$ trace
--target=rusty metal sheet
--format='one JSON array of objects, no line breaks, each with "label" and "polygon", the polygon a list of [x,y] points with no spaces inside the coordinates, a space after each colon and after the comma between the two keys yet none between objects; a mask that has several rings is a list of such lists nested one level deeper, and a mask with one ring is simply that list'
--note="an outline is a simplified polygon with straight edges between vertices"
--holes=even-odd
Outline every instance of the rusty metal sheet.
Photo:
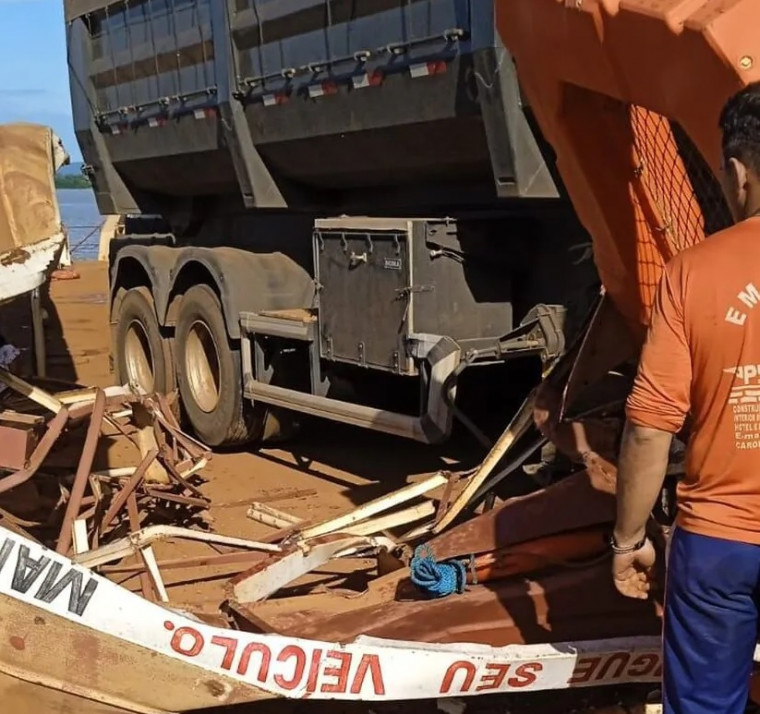
[{"label": "rusty metal sheet", "polygon": [[441,559],[493,551],[508,546],[546,536],[615,521],[615,495],[597,490],[592,484],[586,471],[582,471],[568,477],[544,490],[509,500],[489,511],[453,528],[430,541],[436,557]]},{"label": "rusty metal sheet", "polygon": [[33,429],[21,428],[0,424],[0,468],[15,471],[19,470],[24,468],[37,442],[37,434]]},{"label": "rusty metal sheet", "polygon": [[638,601],[621,597],[613,586],[608,562],[580,570],[564,570],[537,577],[530,582],[512,579],[471,587],[464,594],[436,600],[429,600],[402,585],[389,600],[350,611],[319,616],[316,610],[278,614],[274,608],[251,606],[251,611],[279,634],[330,640],[347,641],[362,634],[391,639],[413,639],[420,642],[437,643],[470,642],[495,646],[623,636],[657,635],[662,625],[654,601]]},{"label": "rusty metal sheet", "polygon": [[4,493],[18,486],[32,478],[41,465],[60,436],[68,420],[68,411],[64,406],[49,423],[46,431],[36,447],[24,469],[20,470],[9,476],[0,479],[0,493]]}]

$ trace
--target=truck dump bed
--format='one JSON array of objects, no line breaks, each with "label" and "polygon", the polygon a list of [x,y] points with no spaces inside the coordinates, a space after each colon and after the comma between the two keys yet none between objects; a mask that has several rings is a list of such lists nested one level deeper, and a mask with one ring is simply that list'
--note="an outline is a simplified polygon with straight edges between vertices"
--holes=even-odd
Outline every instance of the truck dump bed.
[{"label": "truck dump bed", "polygon": [[71,80],[76,130],[96,183],[101,209],[108,214],[161,206],[171,198],[241,193],[249,206],[310,208],[331,213],[360,211],[371,206],[373,213],[412,210],[418,212],[453,205],[490,205],[499,197],[556,197],[557,192],[523,112],[512,61],[495,32],[492,0],[418,0],[404,4],[387,0],[356,3],[317,0],[213,2],[209,0],[121,2],[66,0]]},{"label": "truck dump bed", "polygon": [[731,222],[717,179],[720,161],[719,113],[728,96],[760,76],[760,43],[757,36],[758,6],[751,0],[686,2],[650,0],[585,0],[581,3],[564,3],[553,0],[506,0],[497,3],[497,28],[516,60],[522,89],[531,102],[543,134],[556,151],[558,168],[578,215],[593,237],[595,258],[603,282],[615,304],[641,336],[663,265],[671,256]]}]

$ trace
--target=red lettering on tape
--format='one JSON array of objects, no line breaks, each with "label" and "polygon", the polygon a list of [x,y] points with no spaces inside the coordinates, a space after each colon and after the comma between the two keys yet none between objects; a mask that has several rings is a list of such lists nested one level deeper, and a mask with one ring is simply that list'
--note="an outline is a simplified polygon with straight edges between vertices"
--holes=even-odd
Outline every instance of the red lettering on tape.
[{"label": "red lettering on tape", "polygon": [[598,657],[580,657],[577,661],[572,675],[569,681],[569,684],[582,684],[590,681],[596,669],[603,658],[596,656]]},{"label": "red lettering on tape", "polygon": [[600,667],[598,675],[595,679],[607,679],[607,676],[615,665],[617,666],[613,675],[609,678],[614,679],[620,679],[625,669],[625,668],[630,660],[630,654],[622,652],[624,653],[615,653],[607,657]]},{"label": "red lettering on tape", "polygon": [[315,649],[312,653],[310,668],[306,687],[306,691],[311,694],[316,691],[320,668],[321,660],[323,652],[321,649]]},{"label": "red lettering on tape", "polygon": [[659,665],[659,656],[653,653],[639,655],[633,659],[629,668],[629,674],[633,677],[643,677],[650,674],[654,675]]},{"label": "red lettering on tape", "polygon": [[513,688],[522,688],[527,687],[535,683],[538,675],[543,669],[543,664],[539,662],[532,662],[519,665],[515,671],[515,676],[508,679],[508,685]]},{"label": "red lettering on tape", "polygon": [[486,667],[487,674],[480,676],[480,684],[476,687],[476,691],[483,691],[496,690],[500,688],[510,668],[509,664],[488,663]]},{"label": "red lettering on tape", "polygon": [[[178,653],[188,657],[195,657],[201,652],[205,644],[203,636],[196,629],[189,627],[180,627],[174,633],[170,643],[173,650]],[[188,648],[188,639],[191,645]]]},{"label": "red lettering on tape", "polygon": [[291,659],[295,659],[293,675],[289,678],[281,674],[275,674],[274,679],[275,683],[282,688],[290,691],[298,687],[304,675],[306,664],[306,655],[302,649],[294,645],[289,645],[284,648],[277,657],[277,661],[283,663]]},{"label": "red lettering on tape", "polygon": [[371,676],[374,695],[381,696],[385,695],[385,687],[380,662],[378,655],[363,655],[360,661],[350,690],[352,694],[361,694],[367,673]]},{"label": "red lettering on tape", "polygon": [[238,644],[238,640],[233,638],[213,636],[211,640],[211,644],[225,648],[225,653],[222,662],[221,667],[226,670],[230,670],[232,667]]},{"label": "red lettering on tape", "polygon": [[461,687],[456,690],[459,692],[468,692],[473,684],[476,672],[476,668],[474,664],[468,661],[461,660],[453,663],[446,672],[440,690],[440,694],[448,694],[451,690],[456,676],[459,671],[464,671],[464,679]]},{"label": "red lettering on tape", "polygon": [[327,653],[327,657],[338,660],[339,664],[336,666],[325,667],[323,673],[324,677],[336,678],[333,682],[322,682],[321,691],[325,693],[344,693],[347,691],[348,681],[352,659],[352,654],[345,652],[332,650]]},{"label": "red lettering on tape", "polygon": [[577,660],[569,685],[575,685],[596,682],[612,682],[619,680],[640,679],[645,678],[655,680],[661,676],[661,661],[659,655],[652,652],[633,655],[627,652],[617,652],[604,656],[582,657]]},{"label": "red lettering on tape", "polygon": [[258,674],[256,678],[259,682],[264,682],[268,677],[271,659],[271,651],[268,646],[260,643],[250,643],[244,649],[239,662],[237,670],[238,674],[243,675],[247,673],[249,666],[251,657],[254,652],[261,654],[261,661]]}]

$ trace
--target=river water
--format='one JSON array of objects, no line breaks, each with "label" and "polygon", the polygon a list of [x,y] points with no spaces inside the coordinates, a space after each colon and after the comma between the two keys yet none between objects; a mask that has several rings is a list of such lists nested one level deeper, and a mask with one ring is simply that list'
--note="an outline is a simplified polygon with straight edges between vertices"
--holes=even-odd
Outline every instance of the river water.
[{"label": "river water", "polygon": [[59,189],[57,192],[62,220],[69,233],[69,242],[73,260],[78,261],[97,260],[101,225],[103,221],[96,204],[93,191],[89,189]]}]

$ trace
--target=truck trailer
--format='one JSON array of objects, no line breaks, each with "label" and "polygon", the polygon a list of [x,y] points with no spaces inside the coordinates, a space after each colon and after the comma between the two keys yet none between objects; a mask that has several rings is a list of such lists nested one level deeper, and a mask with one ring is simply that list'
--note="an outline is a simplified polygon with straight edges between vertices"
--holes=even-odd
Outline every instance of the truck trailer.
[{"label": "truck trailer", "polygon": [[384,1],[355,3],[180,0],[111,3],[67,2],[69,61],[76,132],[102,214],[125,214],[125,234],[112,242],[110,264],[114,368],[119,381],[166,393],[178,388],[183,411],[198,436],[212,447],[273,436],[299,412],[431,443],[447,440],[456,418],[484,444],[489,444],[488,415],[510,400],[519,402],[576,336],[599,289],[588,236],[578,221],[519,86],[514,61],[498,34],[491,0]]}]

